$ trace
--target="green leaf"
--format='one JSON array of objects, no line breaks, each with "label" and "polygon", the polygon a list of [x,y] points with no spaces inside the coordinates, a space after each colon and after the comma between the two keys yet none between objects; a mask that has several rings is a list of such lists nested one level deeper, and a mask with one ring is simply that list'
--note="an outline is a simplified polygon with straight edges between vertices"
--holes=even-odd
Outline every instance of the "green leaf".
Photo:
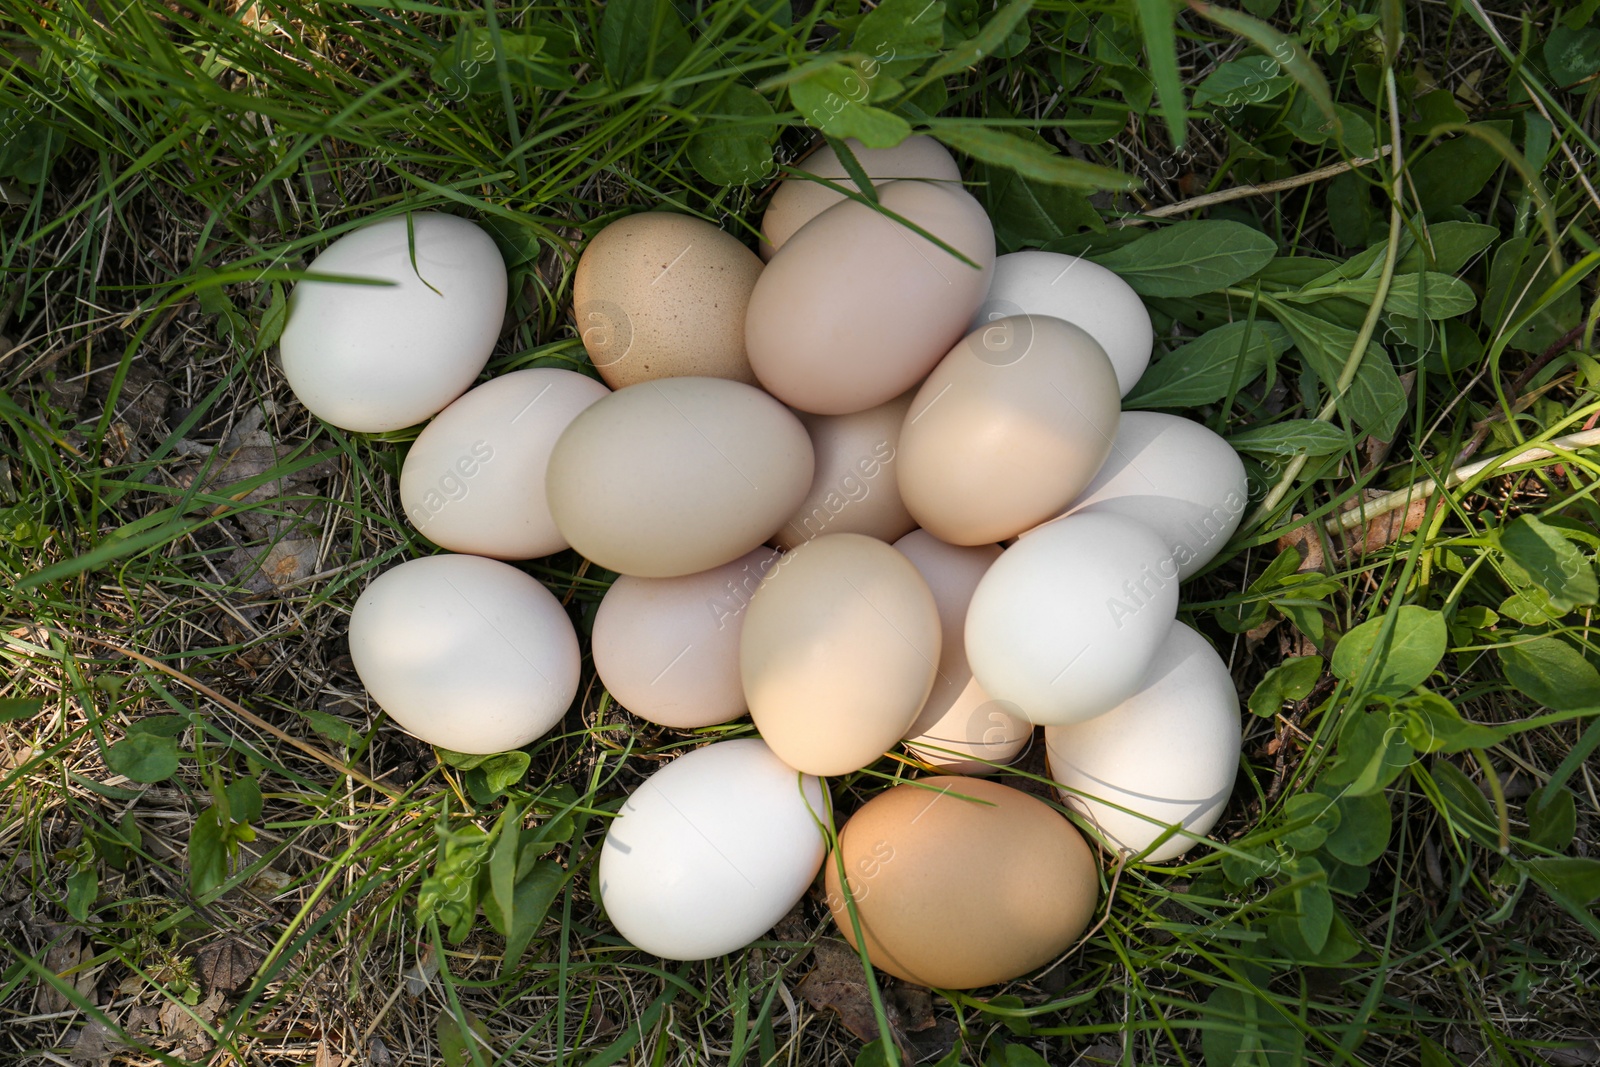
[{"label": "green leaf", "polygon": [[1506,526],[1500,533],[1500,546],[1503,552],[1526,572],[1531,581],[1546,593],[1551,604],[1562,612],[1600,601],[1600,588],[1593,568],[1584,554],[1556,528],[1548,525],[1531,515],[1522,515]]},{"label": "green leaf", "polygon": [[1008,42],[1019,29],[1026,31],[1025,19],[1035,0],[1010,0],[997,10],[976,36],[959,44],[930,66],[923,78],[934,79],[959,72],[973,66],[985,57],[997,55],[1005,50]]},{"label": "green leaf", "polygon": [[[1386,651],[1370,675],[1370,694],[1402,695],[1427,680],[1442,659],[1447,647],[1448,629],[1442,613],[1415,605],[1404,605],[1398,609]],[[1381,634],[1391,621],[1387,614],[1358,625],[1342,637],[1335,648],[1331,668],[1335,676],[1354,684],[1375,654]]]},{"label": "green leaf", "polygon": [[938,54],[944,40],[945,2],[941,0],[884,0],[860,20],[852,42],[852,50],[868,55],[891,77],[903,77],[912,73],[927,59]]},{"label": "green leaf", "polygon": [[1414,754],[1401,729],[1392,727],[1386,714],[1353,710],[1347,712],[1339,731],[1337,759],[1324,774],[1321,785],[1345,786],[1344,795],[1361,796],[1379,791],[1393,781],[1413,762]]},{"label": "green leaf", "polygon": [[867,103],[872,97],[872,79],[857,67],[848,63],[836,62],[818,68],[792,83],[789,88],[791,101],[811,125],[836,138],[856,138],[867,148],[887,148],[897,145],[911,134],[911,126],[901,116]]},{"label": "green leaf", "polygon": [[1117,170],[1085,162],[1056,151],[1043,144],[1006,132],[958,120],[934,119],[928,123],[932,135],[948,146],[986,164],[1011,170],[1026,178],[1048,184],[1115,190],[1128,190],[1138,186],[1138,181]]},{"label": "green leaf", "polygon": [[1370,185],[1356,173],[1344,173],[1333,179],[1328,185],[1326,204],[1330,227],[1339,242],[1348,247],[1362,247],[1372,239],[1379,220],[1379,214],[1373,203]]},{"label": "green leaf", "polygon": [[5,697],[0,699],[0,723],[8,723],[30,718],[41,711],[45,702],[41,699]]},{"label": "green leaf", "polygon": [[1546,37],[1543,52],[1547,68],[1556,86],[1563,87],[1574,85],[1600,71],[1600,28],[1589,26],[1577,29],[1562,25],[1554,27]]},{"label": "green leaf", "polygon": [[179,764],[179,751],[176,742],[170,738],[147,733],[130,733],[106,749],[105,758],[108,767],[114,772],[140,783],[155,783],[166,779],[176,772]]},{"label": "green leaf", "polygon": [[148,716],[138,719],[129,724],[127,728],[127,734],[148,734],[159,737],[174,739],[181,735],[190,724],[188,717],[176,714]]},{"label": "green leaf", "polygon": [[1006,252],[1067,237],[1086,229],[1104,229],[1104,222],[1089,200],[1089,194],[1083,189],[1032,181],[1009,169],[980,165],[982,187],[974,190],[981,198],[993,223],[997,245]]},{"label": "green leaf", "polygon": [[1266,23],[1243,13],[1198,0],[1193,6],[1203,16],[1254,44],[1282,66],[1285,72],[1309,95],[1319,111],[1329,118],[1337,116],[1332,94],[1324,75],[1299,43]]},{"label": "green leaf", "polygon": [[1398,706],[1404,718],[1404,730],[1408,743],[1420,753],[1456,753],[1476,748],[1485,748],[1498,743],[1506,737],[1504,729],[1494,726],[1465,720],[1450,701],[1431,691],[1406,697]]},{"label": "green leaf", "polygon": [[1201,1015],[1210,1024],[1201,1031],[1202,1051],[1206,1067],[1285,1067],[1303,1062],[1303,1041],[1294,1027],[1286,1021],[1279,1010],[1255,994],[1230,985],[1218,985],[1207,999]]},{"label": "green leaf", "polygon": [[531,762],[530,754],[521,749],[492,755],[474,768],[474,772],[483,775],[485,785],[492,795],[499,795],[520,782],[526,774]]},{"label": "green leaf", "polygon": [[1425,211],[1433,211],[1464,203],[1482,191],[1502,162],[1502,157],[1492,145],[1474,136],[1463,135],[1437,142],[1419,157],[1410,162],[1408,169],[1417,199]]},{"label": "green leaf", "polygon": [[1537,790],[1529,797],[1526,808],[1530,841],[1552,851],[1562,851],[1570,846],[1575,836],[1577,815],[1575,799],[1572,792],[1564,788],[1548,789]]},{"label": "green leaf", "polygon": [[[1481,306],[1481,322],[1493,334],[1529,313],[1557,280],[1556,270],[1547,257],[1547,249],[1528,237],[1506,239],[1496,250],[1491,262],[1485,294]],[[1582,314],[1581,293],[1573,286],[1543,306],[1514,332],[1507,344],[1511,349],[1540,353],[1578,323]]]},{"label": "green leaf", "polygon": [[1276,254],[1276,242],[1261,232],[1237,222],[1222,220],[1184,221],[1147,233],[1129,244],[1091,258],[1117,273],[1141,295],[1155,297],[1192,297],[1233,285],[1265,267]]},{"label": "green leaf", "polygon": [[[1327,943],[1334,919],[1334,906],[1331,894],[1325,883],[1316,883],[1300,887],[1294,892],[1299,914],[1298,925],[1300,934],[1312,953],[1320,953]],[[1316,861],[1307,860],[1301,862],[1312,863]]]},{"label": "green leaf", "polygon": [[[457,100],[468,94],[493,92],[499,85],[497,60],[504,57],[508,78],[514,83],[524,79],[537,86],[560,89],[574,84],[566,68],[559,44],[561,29],[553,26],[551,35],[516,34],[500,30],[496,49],[496,34],[485,27],[469,27],[461,31],[437,52],[429,72],[433,83],[447,98]],[[556,55],[545,55],[547,42],[555,46]]]},{"label": "green leaf", "polygon": [[1252,426],[1229,437],[1228,442],[1236,451],[1284,456],[1308,455],[1313,456],[1331,455],[1348,449],[1351,443],[1347,432],[1326,422],[1308,419],[1292,419],[1279,422]]},{"label": "green leaf", "polygon": [[1324,661],[1321,656],[1290,657],[1266,674],[1249,697],[1248,707],[1256,715],[1269,718],[1278,714],[1286,703],[1305,699],[1311,693],[1323,673]]},{"label": "green leaf", "polygon": [[1326,853],[1343,863],[1364,866],[1374,862],[1386,852],[1392,829],[1392,814],[1387,800],[1381,791],[1363,795],[1343,794],[1336,802],[1340,817],[1337,827],[1330,832],[1322,847]]},{"label": "green leaf", "polygon": [[1253,383],[1292,343],[1289,333],[1276,323],[1236,321],[1209,331],[1180,346],[1148,368],[1123,404],[1124,409],[1172,408],[1191,407],[1223,400],[1231,387],[1243,388]]},{"label": "green leaf", "polygon": [[[1443,319],[1466,314],[1476,306],[1476,297],[1469,285],[1460,279],[1443,273],[1425,272],[1395,275],[1384,302],[1384,312],[1415,318]],[[1376,294],[1376,280],[1373,280],[1372,296]]]},{"label": "green leaf", "polygon": [[360,734],[348,721],[336,715],[314,709],[303,709],[299,712],[307,721],[308,725],[319,734],[335,743],[347,748],[357,748],[360,743]]},{"label": "green leaf", "polygon": [[1187,114],[1184,98],[1183,83],[1177,60],[1175,27],[1176,15],[1171,0],[1137,0],[1136,6],[1143,35],[1147,63],[1158,93],[1163,118],[1168,128],[1174,146],[1180,147],[1185,143]]},{"label": "green leaf", "polygon": [[692,46],[689,36],[675,5],[669,0],[609,0],[603,7],[598,36],[598,53],[605,70],[613,85],[626,86],[643,80],[666,77],[690,53]]},{"label": "green leaf", "polygon": [[1600,709],[1600,672],[1569,644],[1555,637],[1542,637],[1499,648],[1496,652],[1509,684],[1518,695],[1555,710]]},{"label": "green leaf", "polygon": [[1444,805],[1444,812],[1453,824],[1475,841],[1484,847],[1497,850],[1499,846],[1498,821],[1489,803],[1474,783],[1454,765],[1444,760],[1434,761],[1431,773]]},{"label": "green leaf", "polygon": [[1197,87],[1193,102],[1195,107],[1212,106],[1230,110],[1249,104],[1266,103],[1290,89],[1294,84],[1277,62],[1267,55],[1251,54],[1218,65]]},{"label": "green leaf", "polygon": [[436,1035],[440,1052],[440,1058],[445,1067],[469,1067],[474,1061],[471,1048],[479,1043],[479,1038],[486,1042],[490,1036],[487,1026],[472,1012],[463,1008],[465,1015],[465,1025],[448,1011],[440,1011],[436,1021]]},{"label": "green leaf", "polygon": [[271,293],[268,306],[263,313],[258,330],[257,349],[263,351],[278,343],[287,320],[287,299],[282,283],[274,282],[271,286]]},{"label": "green leaf", "polygon": [[226,880],[228,872],[227,829],[223,824],[217,808],[213,805],[203,810],[193,823],[188,837],[188,849],[190,864],[189,885],[194,896],[204,896],[221,885]]},{"label": "green leaf", "polygon": [[1425,269],[1449,275],[1456,275],[1500,237],[1498,227],[1477,223],[1451,220],[1428,225],[1421,236],[1406,253],[1397,260],[1397,274],[1414,272]]},{"label": "green leaf", "polygon": [[1341,819],[1341,812],[1329,797],[1315,792],[1309,792],[1292,797],[1285,803],[1284,812],[1286,820],[1293,822],[1309,819],[1310,823],[1287,832],[1283,836],[1284,843],[1299,851],[1311,851],[1321,846]]},{"label": "green leaf", "polygon": [[[507,940],[505,957],[508,966],[514,965],[543,924],[568,875],[567,870],[554,859],[541,859],[517,882],[514,893],[514,917],[505,936]],[[490,902],[485,901],[486,911]]]},{"label": "green leaf", "polygon": [[261,819],[263,800],[259,785],[254,778],[245,777],[234,780],[227,785],[226,789],[229,805],[229,815],[232,822],[242,824],[254,824]]},{"label": "green leaf", "polygon": [[1583,910],[1600,898],[1600,860],[1574,857],[1543,857],[1522,861],[1522,866],[1555,898]]},{"label": "green leaf", "polygon": [[[1348,390],[1338,403],[1339,410],[1359,429],[1383,441],[1392,440],[1407,409],[1407,397],[1387,351],[1374,341],[1369,341],[1355,377]],[[1268,305],[1273,314],[1288,329],[1303,357],[1330,391],[1335,387],[1358,336],[1356,331],[1300,309],[1275,301]]]},{"label": "green leaf", "polygon": [[744,186],[766,179],[773,171],[772,143],[778,130],[772,107],[762,95],[742,85],[730,84],[711,108],[712,114],[703,117],[703,125],[688,141],[686,155],[698,174],[713,184],[724,186]]},{"label": "green leaf", "polygon": [[515,804],[508,804],[497,821],[494,844],[488,865],[491,892],[485,901],[493,900],[501,920],[497,923],[490,917],[495,929],[504,936],[514,922],[516,913],[514,896],[521,832],[522,810]]}]

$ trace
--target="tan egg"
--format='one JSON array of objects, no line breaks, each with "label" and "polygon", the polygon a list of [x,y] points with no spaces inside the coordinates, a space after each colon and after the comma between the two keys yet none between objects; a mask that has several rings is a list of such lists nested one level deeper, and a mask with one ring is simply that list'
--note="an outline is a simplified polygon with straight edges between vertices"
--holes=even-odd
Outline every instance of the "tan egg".
[{"label": "tan egg", "polygon": [[739,651],[744,609],[780,553],[763,546],[730,563],[705,572],[673,578],[618,577],[604,596],[594,619],[592,646],[595,668],[607,690],[628,711],[651,722],[678,729],[692,729],[730,721],[747,711],[739,671]]},{"label": "tan egg", "polygon": [[914,395],[908,391],[890,402],[861,412],[840,416],[800,415],[813,444],[817,468],[808,496],[772,540],[779,549],[787,550],[824,533],[861,533],[891,542],[916,526],[900,498],[895,466],[899,433]]},{"label": "tan egg", "polygon": [[741,676],[751,715],[764,740],[783,761],[805,773],[825,776],[849,773],[871,763],[896,744],[929,694],[940,653],[939,617],[932,594],[912,564],[887,543],[859,534],[828,534],[785,554],[753,597],[745,617],[740,654]]},{"label": "tan egg", "polygon": [[556,526],[578,553],[610,570],[642,577],[672,577],[710,570],[758,548],[790,516],[811,485],[814,465],[811,441],[797,418],[771,397],[751,386],[716,378],[684,377],[647,382],[623,388],[588,407],[573,420],[555,444],[546,474],[546,494]]},{"label": "tan egg", "polygon": [[[875,187],[894,179],[918,179],[956,183],[961,180],[956,161],[941,144],[927,136],[912,136],[893,148],[869,149],[852,137],[845,142]],[[761,259],[768,260],[801,227],[823,211],[845,199],[844,195],[822,184],[802,178],[790,178],[781,183],[772,197],[761,221],[762,240],[759,247]],[[826,144],[794,165],[799,170],[824,178],[851,190],[857,189],[832,146]]]},{"label": "tan egg", "polygon": [[615,221],[596,234],[580,257],[573,283],[573,314],[585,349],[607,384],[616,389],[648,380],[687,376],[717,377],[753,384],[756,380],[746,357],[743,329],[747,303],[763,265],[758,257],[732,236],[699,218],[664,212],[644,212]]},{"label": "tan egg", "polygon": [[998,545],[954,546],[937,540],[925,530],[913,530],[892,546],[908,558],[929,585],[938,608],[942,634],[941,656],[932,692],[905,736],[912,753],[925,762],[954,774],[986,774],[996,770],[989,764],[1014,761],[1032,736],[1032,727],[1013,705],[992,699],[972,675],[965,651],[964,632],[968,604],[982,577],[1002,553]]},{"label": "tan egg", "polygon": [[791,407],[818,414],[849,414],[883,404],[916,385],[965,333],[967,322],[985,297],[995,253],[993,228],[979,203],[958,186],[900,180],[878,188],[881,206],[933,234],[976,264],[976,268],[868,205],[846,200],[826,210],[796,233],[762,273],[752,292],[746,315],[746,346],[752,368],[763,387]]},{"label": "tan egg", "polygon": [[898,477],[903,500],[920,525],[941,540],[958,545],[986,544],[1008,539],[1059,513],[1094,477],[1108,456],[1118,426],[1120,399],[1115,372],[1103,349],[1084,330],[1055,318],[1025,315],[1003,318],[969,334],[949,352],[919,390],[901,434]]},{"label": "tan egg", "polygon": [[917,984],[946,989],[966,989],[1013,980],[1063,955],[1083,933],[1094,914],[1098,893],[1098,869],[1087,843],[1065,818],[1037,798],[984,778],[931,777],[881,792],[853,815],[839,834],[839,852],[824,861],[828,905],[844,939],[857,944],[839,871],[841,859],[870,960],[875,967]]}]

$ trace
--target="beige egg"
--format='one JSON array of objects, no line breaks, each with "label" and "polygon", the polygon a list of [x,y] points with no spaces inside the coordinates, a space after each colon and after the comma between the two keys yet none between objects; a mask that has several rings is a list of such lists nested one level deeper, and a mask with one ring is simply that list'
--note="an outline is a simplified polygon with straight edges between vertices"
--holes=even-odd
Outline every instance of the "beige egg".
[{"label": "beige egg", "polygon": [[568,548],[548,510],[545,489],[546,467],[555,442],[577,414],[609,393],[604,385],[585,375],[557,368],[533,368],[502,375],[465,393],[427,425],[407,453],[398,483],[403,510],[418,531],[434,543],[453,551],[510,560],[533,559]]},{"label": "beige egg", "polygon": [[916,526],[900,498],[895,466],[899,433],[914,395],[909,391],[884,405],[848,415],[828,416],[801,414],[816,455],[816,472],[808,496],[772,540],[779,549],[787,550],[824,533],[860,533],[891,542]]},{"label": "beige egg", "polygon": [[[958,183],[961,175],[951,153],[931,137],[914,136],[888,149],[868,149],[853,137],[844,141],[875,187],[895,179],[917,179]],[[847,198],[825,185],[802,178],[789,178],[782,182],[772,196],[761,222],[762,240],[759,247],[761,259],[768,260],[800,228],[823,211]],[[857,189],[832,146],[825,144],[795,164],[796,169],[828,180],[853,191]]]},{"label": "beige egg", "polygon": [[1055,318],[1023,315],[1001,319],[967,335],[943,359],[918,392],[901,435],[898,476],[903,501],[921,526],[940,539],[958,545],[986,544],[1008,539],[1055,515],[1090,483],[1111,450],[1121,410],[1115,371],[1102,348],[1084,330]]},{"label": "beige egg", "polygon": [[872,966],[913,983],[943,989],[967,989],[1016,979],[1067,952],[1093,919],[1099,890],[1098,869],[1089,846],[1066,818],[1033,796],[986,779],[948,776],[899,785],[875,796],[849,819],[839,835],[838,852],[824,859],[826,900],[841,935],[853,946],[858,944],[850,912],[852,902]]},{"label": "beige egg", "polygon": [[780,553],[763,546],[728,564],[696,574],[670,578],[619,577],[604,595],[594,620],[591,649],[597,674],[614,699],[630,712],[654,723],[678,729],[692,729],[730,721],[747,711],[738,664],[744,609]]},{"label": "beige egg", "polygon": [[796,417],[768,395],[751,386],[718,378],[685,377],[663,379],[625,387],[593,404],[575,418],[554,446],[546,476],[547,497],[556,526],[579,553],[609,570],[642,577],[672,577],[710,570],[758,548],[791,515],[811,485],[814,467],[811,441]]},{"label": "beige egg", "polygon": [[903,224],[862,203],[846,200],[824,211],[794,235],[757,280],[746,314],[746,347],[753,370],[763,387],[791,407],[818,414],[849,414],[883,404],[916,385],[965,333],[967,322],[985,297],[995,253],[993,228],[979,203],[958,186],[899,180],[878,188],[881,206],[940,238],[976,264],[972,267]]},{"label": "beige egg", "polygon": [[665,212],[648,212],[627,216],[607,226],[589,242],[578,263],[573,282],[573,314],[584,347],[605,381],[614,389],[654,379],[689,376],[717,377],[752,384],[756,381],[745,354],[744,319],[751,292],[762,269],[760,258],[732,236],[702,219]]},{"label": "beige egg", "polygon": [[925,530],[914,530],[895,542],[893,546],[912,562],[931,589],[938,609],[942,634],[941,656],[932,692],[905,736],[912,753],[925,762],[954,774],[986,774],[1017,757],[1032,736],[1032,725],[1021,718],[1015,706],[992,699],[974,679],[965,652],[964,630],[968,604],[983,575],[1002,553],[998,545],[954,546],[937,540]]},{"label": "beige egg", "polygon": [[773,752],[794,768],[815,775],[847,774],[873,762],[897,743],[929,695],[940,653],[939,617],[932,593],[910,561],[886,543],[860,534],[828,534],[785,554],[750,602],[742,632],[740,658],[743,687],[754,722]]}]

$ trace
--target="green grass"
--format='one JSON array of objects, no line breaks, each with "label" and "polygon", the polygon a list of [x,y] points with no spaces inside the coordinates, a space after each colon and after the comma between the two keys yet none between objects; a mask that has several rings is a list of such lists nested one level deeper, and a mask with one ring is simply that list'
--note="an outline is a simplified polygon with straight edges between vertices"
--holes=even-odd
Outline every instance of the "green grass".
[{"label": "green grass", "polygon": [[[407,434],[346,435],[306,415],[271,362],[286,289],[323,242],[375,213],[433,207],[491,224],[513,270],[514,315],[490,369],[585,364],[567,313],[575,248],[616,213],[668,203],[751,239],[775,167],[812,140],[805,120],[849,71],[820,50],[894,56],[870,100],[840,106],[827,132],[888,137],[923,128],[954,145],[1004,244],[1085,252],[1139,278],[1187,391],[1131,400],[1201,419],[1247,451],[1254,512],[1218,563],[1185,586],[1183,615],[1217,643],[1251,705],[1239,785],[1211,848],[1174,867],[1107,864],[1104,921],[1062,963],[1003,989],[933,995],[929,1014],[895,981],[853,990],[859,1015],[900,1020],[907,1051],[946,1063],[1586,1063],[1600,1029],[1600,822],[1594,572],[1597,463],[1584,448],[1479,472],[1411,515],[1404,536],[1335,541],[1325,526],[1349,505],[1589,427],[1600,407],[1595,288],[1596,38],[1583,5],[1248,3],[1265,21],[1149,0],[946,5],[942,27],[921,4],[785,10],[761,0],[459,8],[430,4],[42,4],[11,0],[0,18],[0,901],[0,1061],[50,1063],[101,1040],[125,1063],[845,1063],[882,1057],[799,990],[831,925],[816,893],[769,940],[727,960],[667,964],[628,949],[600,915],[589,883],[606,820],[628,790],[675,752],[748,724],[678,735],[633,720],[589,680],[562,728],[521,754],[472,765],[402,735],[365,699],[342,644],[349,605],[377,568],[431,549],[400,517],[395,481]],[[1288,180],[1381,146],[1395,124],[1399,157],[1176,216],[1237,223],[1249,232],[1115,221],[1209,192]],[[529,564],[586,626],[609,578],[569,554]],[[497,854],[531,871],[510,918],[449,902],[485,889]],[[1199,288],[1163,272],[1161,244],[1188,236],[1222,262]],[[900,758],[832,784],[843,813],[917,767]],[[1006,781],[1045,793],[1037,750]],[[1178,340],[1242,318],[1255,325],[1193,346]],[[273,583],[255,563],[274,544],[286,568]]]}]

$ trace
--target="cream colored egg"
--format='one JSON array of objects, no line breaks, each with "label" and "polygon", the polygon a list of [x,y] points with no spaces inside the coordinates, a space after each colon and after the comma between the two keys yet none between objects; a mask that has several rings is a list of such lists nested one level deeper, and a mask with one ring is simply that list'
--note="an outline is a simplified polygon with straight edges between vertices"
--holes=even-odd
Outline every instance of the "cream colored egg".
[{"label": "cream colored egg", "polygon": [[873,762],[897,743],[930,693],[940,653],[939,615],[931,591],[908,559],[884,542],[859,534],[826,534],[785,554],[749,603],[741,639],[741,676],[752,719],[773,751],[787,763],[811,775],[847,774]]},{"label": "cream colored egg", "polygon": [[1089,260],[1078,257],[1036,250],[1025,250],[997,257],[989,295],[971,322],[972,330],[1003,317],[1025,314],[1049,316],[1069,321],[1086,331],[1101,345],[1115,368],[1120,397],[1128,394],[1147,368],[1153,348],[1154,332],[1150,316],[1140,296],[1117,274]]},{"label": "cream colored egg", "polygon": [[473,222],[447,214],[414,212],[369,223],[331,243],[307,268],[311,273],[390,281],[387,286],[306,280],[294,286],[279,347],[283,371],[296,396],[313,414],[340,428],[361,432],[381,432],[409,427],[439,412],[473,383],[488,361],[502,325],[506,309],[507,271],[493,240]]},{"label": "cream colored egg", "polygon": [[1241,743],[1241,719],[1238,695],[1225,663],[1202,636],[1181,622],[1174,622],[1134,694],[1110,711],[1089,721],[1045,728],[1051,778],[1063,785],[1062,800],[1081,811],[1114,847],[1142,854],[1172,825],[1182,826],[1189,834],[1177,833],[1141,857],[1146,862],[1166,862],[1188,851],[1195,843],[1189,835],[1204,835],[1217,822],[1227,802],[1237,774]]},{"label": "cream colored egg", "polygon": [[797,232],[764,270],[751,295],[746,318],[746,345],[752,368],[763,387],[793,408],[822,415],[848,414],[883,404],[914,386],[955,343],[986,294],[994,255],[993,228],[978,202],[957,186],[900,180],[877,189],[882,207],[917,225],[965,255],[975,267],[866,204],[846,200],[826,210]]},{"label": "cream colored egg", "polygon": [[601,849],[598,873],[599,894],[608,918],[623,937],[639,948],[668,960],[701,960],[732,953],[764,935],[803,897],[816,875],[826,850],[823,828],[832,824],[827,785],[785,765],[759,739],[739,739],[710,744],[679,757],[651,775],[634,791],[610,825]]},{"label": "cream colored egg", "polygon": [[502,375],[465,393],[428,424],[406,455],[399,482],[402,508],[416,529],[431,541],[452,551],[513,560],[539,558],[569,547],[550,516],[545,493],[545,471],[556,440],[577,414],[610,392],[604,385],[582,374],[555,368],[534,368]]},{"label": "cream colored egg", "polygon": [[987,570],[1001,554],[999,546],[953,546],[937,540],[925,530],[913,530],[892,546],[908,558],[931,588],[938,610],[942,633],[941,654],[932,692],[905,736],[912,753],[925,762],[955,774],[987,774],[1018,757],[1032,735],[1032,726],[1016,714],[1016,709],[990,698],[972,676],[965,652],[964,630],[967,609],[972,595]]},{"label": "cream colored egg", "polygon": [[772,542],[784,551],[824,533],[861,533],[891,542],[916,526],[900,498],[896,470],[897,447],[900,430],[913,397],[909,392],[885,404],[858,413],[834,416],[800,415],[813,444],[817,465],[811,489],[793,516],[779,529]]},{"label": "cream colored egg", "polygon": [[643,577],[672,577],[706,571],[731,561],[763,544],[794,511],[812,483],[814,463],[811,441],[797,418],[769,396],[752,386],[716,378],[685,377],[656,380],[626,387],[595,403],[576,417],[556,443],[546,475],[547,499],[557,527],[579,553],[612,571]]},{"label": "cream colored egg", "polygon": [[993,698],[1015,704],[1021,715],[1039,726],[1079,722],[1104,713],[1134,693],[1175,617],[1178,597],[1177,570],[1162,539],[1147,527],[1120,516],[1090,513],[1063,519],[1013,544],[985,573],[969,603],[965,631],[966,652],[974,676]]},{"label": "cream colored egg", "polygon": [[[852,137],[845,142],[875,187],[894,179],[916,179],[959,184],[960,172],[948,150],[928,136],[914,136],[888,149],[868,149]],[[761,220],[760,258],[767,261],[801,227],[823,211],[847,198],[825,185],[802,178],[788,178],[777,187]],[[796,164],[797,169],[853,191],[857,188],[831,145],[825,144]]]},{"label": "cream colored egg", "polygon": [[732,236],[702,219],[666,212],[646,212],[628,216],[606,226],[589,243],[580,258],[573,281],[573,315],[585,349],[604,380],[614,389],[655,379],[690,376],[717,377],[752,384],[756,381],[745,354],[744,323],[747,302],[763,266],[759,257]]},{"label": "cream colored egg", "polygon": [[1237,530],[1249,500],[1245,467],[1227,441],[1196,421],[1163,413],[1134,411],[1122,414],[1110,456],[1090,484],[1065,511],[1066,515],[1094,512],[1117,514],[1139,521],[1167,539],[1181,580],[1189,578],[1213,559]]},{"label": "cream colored egg", "polygon": [[739,651],[744,609],[780,553],[763,546],[728,564],[701,573],[671,578],[618,577],[602,599],[593,624],[592,649],[596,672],[614,699],[630,712],[651,722],[678,729],[693,729],[730,721],[747,711],[739,670]]},{"label": "cream colored egg", "polygon": [[558,723],[576,695],[579,676],[579,647],[573,625],[556,598],[535,579],[509,564],[477,556],[444,554],[413,559],[386,571],[367,586],[351,611],[348,636],[351,659],[370,696],[403,730],[431,744],[463,753],[495,753],[521,747],[543,735]]},{"label": "cream colored egg", "polygon": [[1056,514],[1088,485],[1110,452],[1120,412],[1115,375],[1102,349],[1084,330],[1060,320],[1039,316],[1020,316],[996,321],[970,334],[951,350],[918,391],[901,434],[898,477],[902,498],[920,525],[942,541],[964,545],[992,543],[1015,536]]}]

